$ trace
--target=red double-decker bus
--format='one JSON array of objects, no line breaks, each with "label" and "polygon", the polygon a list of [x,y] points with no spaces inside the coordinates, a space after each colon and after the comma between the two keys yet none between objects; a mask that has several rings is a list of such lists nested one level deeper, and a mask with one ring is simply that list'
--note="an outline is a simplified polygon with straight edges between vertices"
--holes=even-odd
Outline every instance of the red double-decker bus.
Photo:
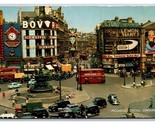
[{"label": "red double-decker bus", "polygon": [[4,67],[0,67],[0,78],[4,78],[9,80],[13,80],[14,78],[14,74],[19,72],[18,68],[12,67],[8,68]]},{"label": "red double-decker bus", "polygon": [[81,82],[81,84],[96,83],[105,83],[106,79],[105,81],[105,76],[104,69],[102,68],[92,68],[88,69],[80,69],[78,72],[78,83],[80,84]]}]

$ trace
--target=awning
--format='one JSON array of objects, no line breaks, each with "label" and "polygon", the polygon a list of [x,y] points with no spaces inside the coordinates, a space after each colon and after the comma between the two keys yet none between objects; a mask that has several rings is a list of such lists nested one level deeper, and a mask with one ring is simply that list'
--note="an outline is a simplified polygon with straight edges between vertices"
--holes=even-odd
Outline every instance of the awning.
[{"label": "awning", "polygon": [[14,75],[15,79],[19,79],[24,77],[25,74],[23,73],[15,73]]},{"label": "awning", "polygon": [[133,67],[134,66],[132,62],[127,62],[126,65],[126,67]]},{"label": "awning", "polygon": [[51,70],[55,69],[50,65],[46,65],[47,69]]}]

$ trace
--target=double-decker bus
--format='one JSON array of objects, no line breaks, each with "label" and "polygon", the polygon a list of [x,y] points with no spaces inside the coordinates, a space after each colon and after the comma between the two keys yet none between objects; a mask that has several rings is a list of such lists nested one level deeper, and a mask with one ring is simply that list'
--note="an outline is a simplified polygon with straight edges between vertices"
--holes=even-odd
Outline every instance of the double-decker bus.
[{"label": "double-decker bus", "polygon": [[18,68],[12,67],[8,68],[4,67],[0,67],[0,79],[3,78],[10,80],[13,80],[14,78],[14,74],[18,73],[19,72]]},{"label": "double-decker bus", "polygon": [[105,81],[105,76],[104,69],[102,68],[92,68],[88,69],[82,69],[78,70],[78,83],[81,84],[96,83],[105,83],[106,79]]}]

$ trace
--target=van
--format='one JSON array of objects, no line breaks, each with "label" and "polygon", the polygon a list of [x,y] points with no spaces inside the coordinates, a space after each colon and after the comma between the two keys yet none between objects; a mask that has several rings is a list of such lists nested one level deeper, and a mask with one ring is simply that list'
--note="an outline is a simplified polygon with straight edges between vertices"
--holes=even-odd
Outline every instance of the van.
[{"label": "van", "polygon": [[49,116],[49,115],[46,109],[44,108],[35,108],[34,110],[33,108],[32,115],[33,116],[34,116],[38,118],[48,118]]},{"label": "van", "polygon": [[15,114],[11,113],[4,113],[0,115],[0,119],[12,119],[16,118]]}]

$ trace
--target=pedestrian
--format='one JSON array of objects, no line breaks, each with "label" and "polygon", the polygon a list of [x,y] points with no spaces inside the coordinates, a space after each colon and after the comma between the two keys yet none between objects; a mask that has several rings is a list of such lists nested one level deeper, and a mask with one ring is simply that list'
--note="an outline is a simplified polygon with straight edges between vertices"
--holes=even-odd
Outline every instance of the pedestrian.
[{"label": "pedestrian", "polygon": [[26,100],[26,105],[29,101],[29,98],[27,96],[25,102]]},{"label": "pedestrian", "polygon": [[149,108],[152,108],[153,106],[153,98],[150,99],[150,104]]},{"label": "pedestrian", "polygon": [[135,87],[135,82],[133,82],[133,87]]},{"label": "pedestrian", "polygon": [[12,106],[15,106],[15,100],[13,98],[12,102]]},{"label": "pedestrian", "polygon": [[69,100],[69,95],[66,95],[66,100]]},{"label": "pedestrian", "polygon": [[7,111],[7,109],[5,109],[4,114],[5,114],[9,113]]},{"label": "pedestrian", "polygon": [[131,113],[131,110],[129,106],[127,113]]},{"label": "pedestrian", "polygon": [[5,96],[5,92],[3,92],[2,95],[3,99]]}]

